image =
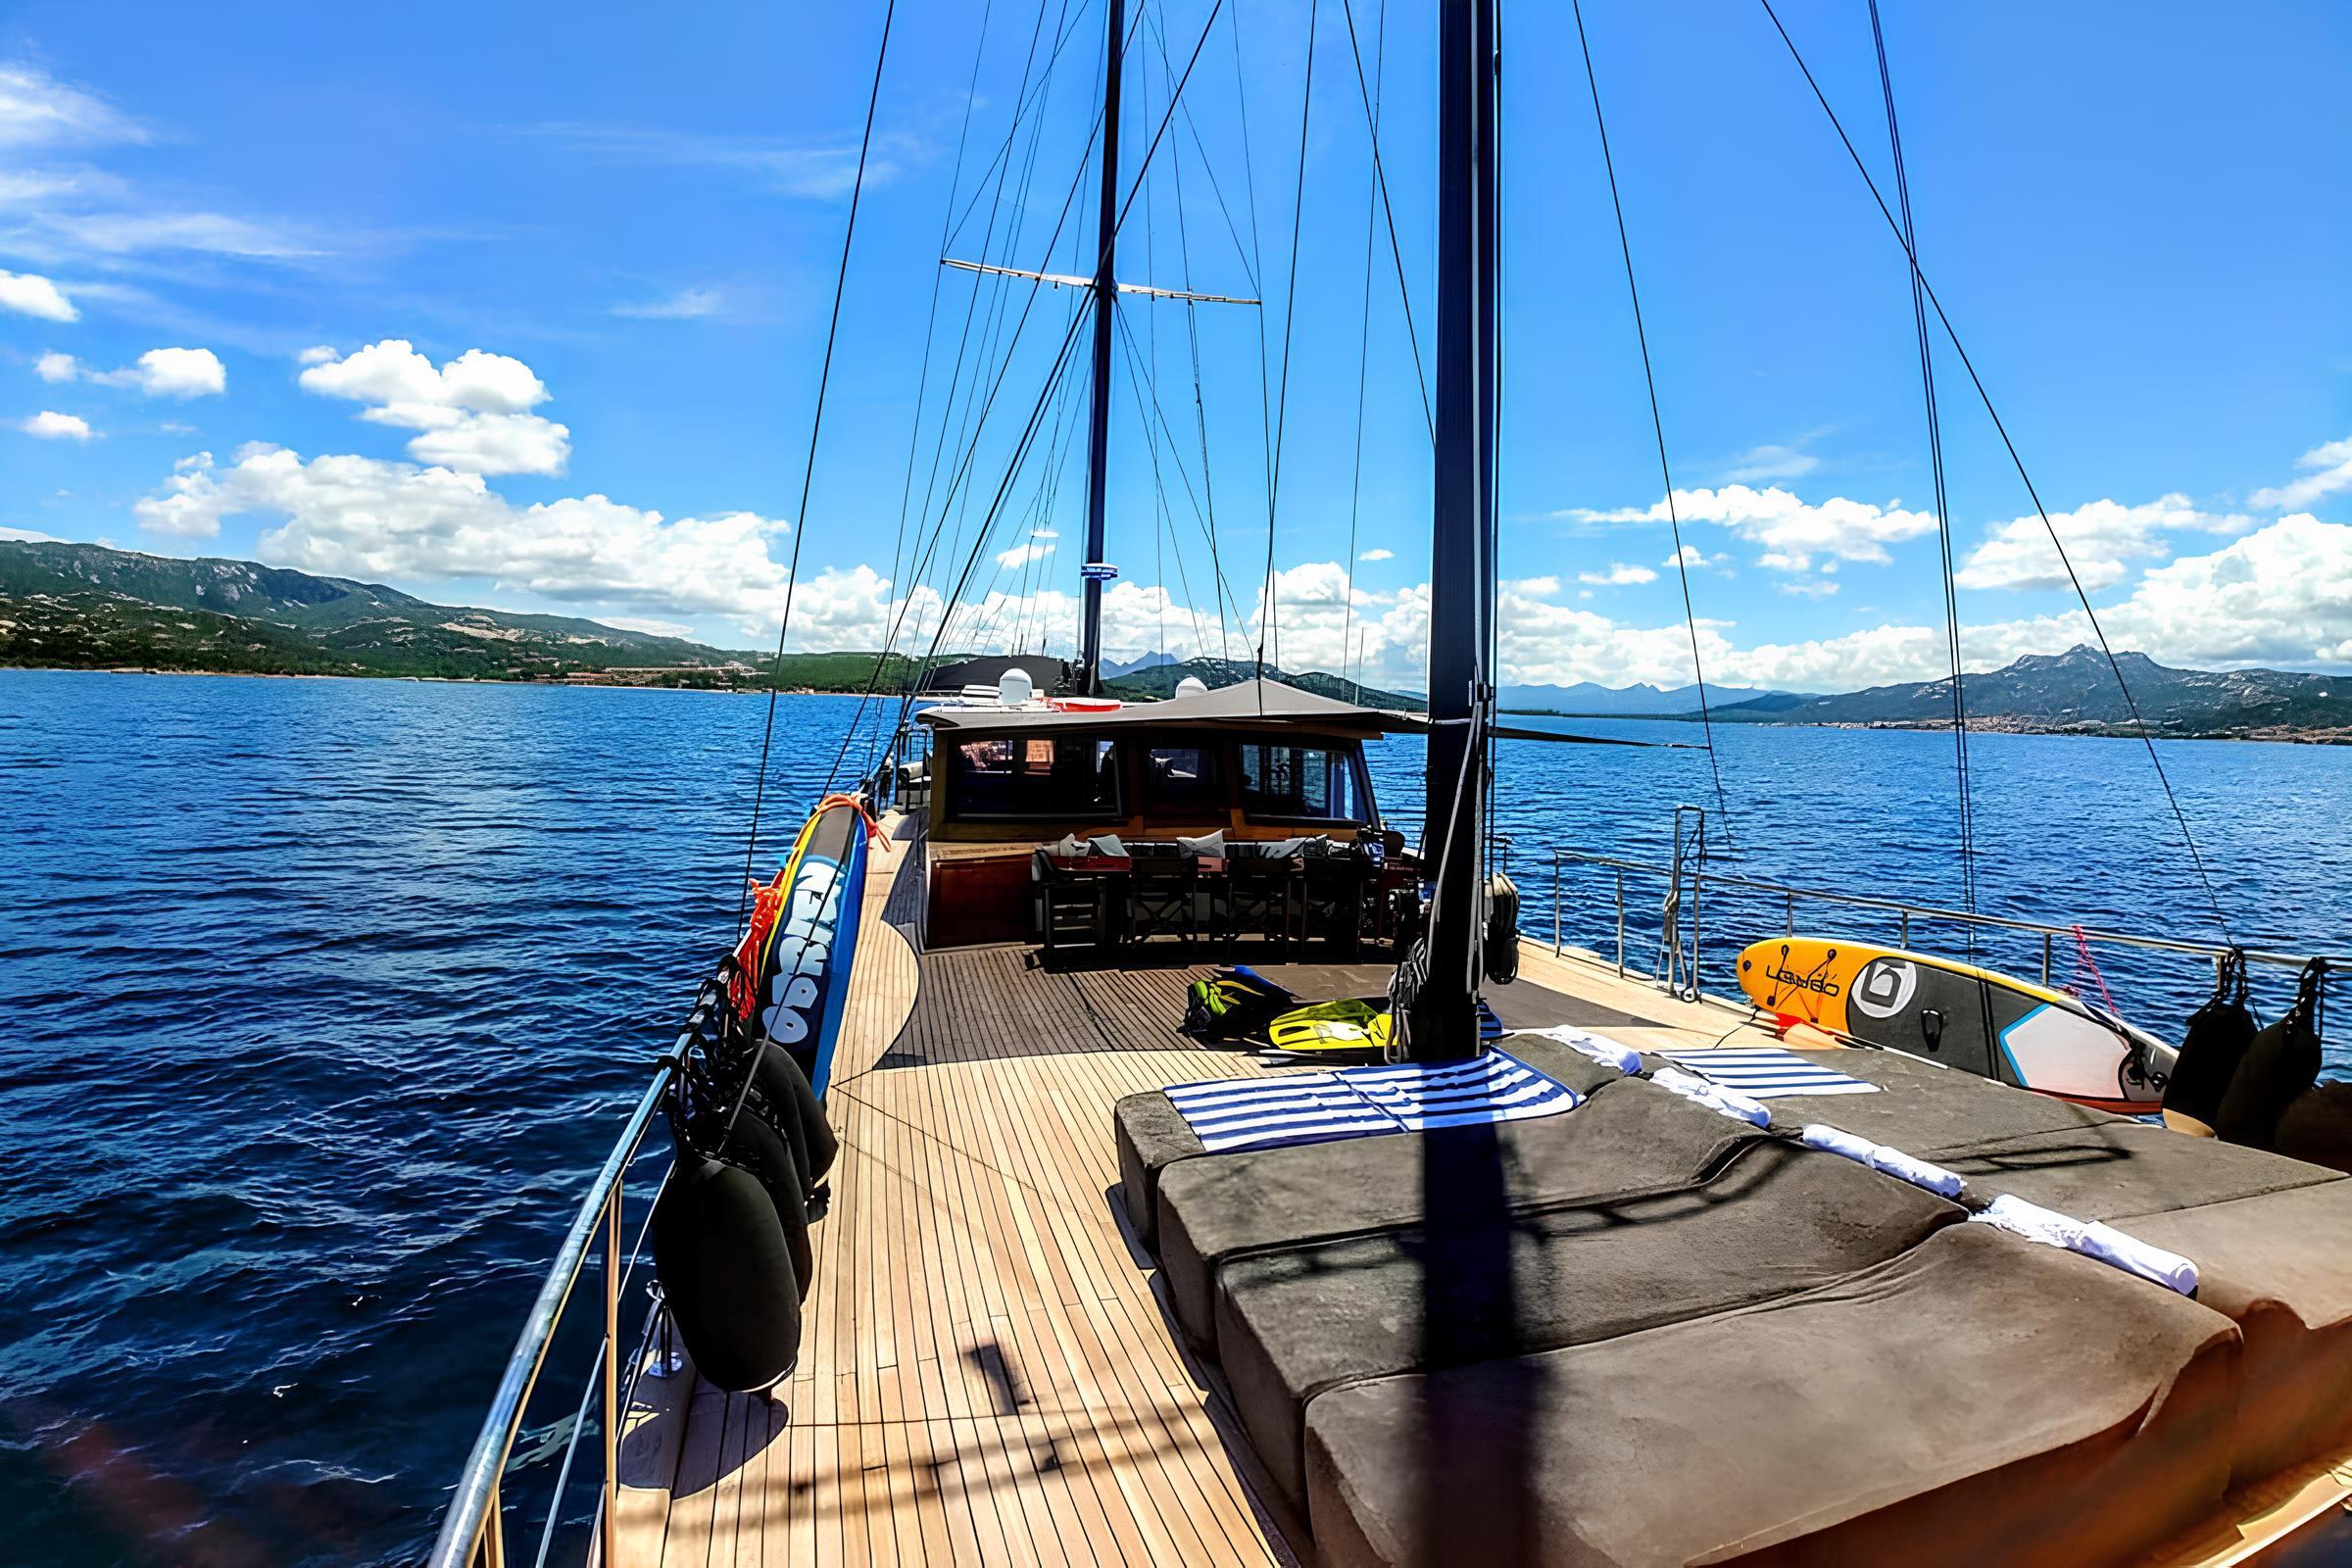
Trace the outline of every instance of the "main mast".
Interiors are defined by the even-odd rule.
[[[1437,369],[1425,853],[1434,880],[1429,927],[1396,988],[1408,1055],[1416,1060],[1444,1062],[1479,1053],[1477,997],[1483,955],[1487,794],[1483,735],[1491,703],[1495,585],[1494,508],[1496,0],[1441,0]]]
[[[1098,231],[1099,254],[1093,281],[1092,395],[1090,416],[1083,625],[1077,681],[1080,694],[1091,696],[1101,693],[1101,624],[1102,574],[1096,569],[1104,560],[1110,365],[1117,295],[1114,268],[1117,223],[1122,48],[1124,36],[1124,0],[1107,0],[1102,147]]]

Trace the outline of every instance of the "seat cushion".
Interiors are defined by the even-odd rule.
[[[1226,1264],[1218,1277],[1216,1341],[1234,1401],[1257,1454],[1295,1507],[1303,1504],[1302,1444],[1305,1407],[1319,1393],[1350,1383],[1580,1345],[1811,1289],[1898,1255],[1965,1215],[1961,1207],[1838,1157],[1777,1142],[1745,1146],[1711,1179],[1670,1194],[1549,1210],[1491,1222],[1362,1235],[1240,1257]]]
[[[2077,1217],[2111,1221],[2227,1201],[2343,1179],[2339,1173],[2262,1151],[2124,1119],[1986,1144],[1937,1159],[1985,1195],[2001,1191]]]
[[[1938,1159],[1981,1146],[2004,1143],[2028,1136],[2124,1122],[2127,1118],[2000,1084],[1968,1072],[1891,1052],[1850,1049],[1804,1054],[1824,1065],[1879,1086],[1881,1093],[1824,1097],[1790,1097],[1770,1102],[1777,1123],[1791,1129],[1808,1121],[1824,1122],[1924,1158]]]
[[[1706,1177],[1736,1149],[1763,1138],[1763,1133],[1642,1082],[1592,1067],[1604,1080],[1576,1110],[1525,1121],[1228,1153],[1178,1161],[1160,1172],[1155,1232],[1162,1276],[1177,1321],[1196,1348],[1214,1351],[1214,1280],[1227,1261],[1250,1252],[1286,1250],[1326,1239],[1425,1225],[1469,1224],[1488,1216],[1678,1190]]]
[[[2194,1259],[2201,1269],[2198,1300],[2237,1322],[2244,1337],[2243,1385],[2237,1420],[2233,1482],[2250,1482],[2341,1447],[2352,1436],[2352,1181],[2338,1180],[2132,1219],[2131,1234]]]
[[[1114,1105],[1114,1135],[1121,1177],[1122,1202],[1137,1238],[1148,1250],[1158,1252],[1156,1197],[1161,1173],[1173,1163],[1204,1154],[1205,1150],[1184,1117],[1159,1090],[1122,1097]],[[1559,1043],[1530,1038],[1511,1042],[1511,1054],[1582,1095],[1619,1078],[1621,1074]]]
[[[1544,1353],[1351,1385],[1319,1395],[1307,1405],[1305,1470],[1310,1523],[1325,1565],[1648,1564],[1746,1560],[1832,1563],[1965,1564],[2125,1560],[2213,1508],[2226,1484],[2237,1330],[2218,1312],[2086,1259],[1977,1225],[1950,1225],[1886,1265],[1769,1303]]]

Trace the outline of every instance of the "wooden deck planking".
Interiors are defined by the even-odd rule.
[[[614,1559],[627,1568],[1041,1563],[1085,1568],[1191,1562],[1286,1562],[1226,1451],[1201,1387],[1175,1345],[1117,1214],[1109,1106],[1119,1096],[1178,1082],[1270,1071],[1247,1055],[1196,1047],[1174,1029],[1189,969],[1040,971],[1016,949],[977,949],[920,958],[887,915],[908,905],[900,873],[914,847],[876,858],[860,915],[858,956],[827,1102],[842,1143],[829,1216],[815,1228],[816,1276],[804,1309],[804,1358],[772,1400],[695,1387],[661,1410],[641,1392],[631,1433],[677,1459],[631,1474]],[[1678,1002],[1592,962],[1525,945],[1521,970],[1530,982],[1647,1020],[1612,1033],[1647,1049],[1771,1040],[1724,1004]]]

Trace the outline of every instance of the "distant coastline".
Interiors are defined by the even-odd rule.
[[[1546,709],[1505,709],[1504,713],[1590,721],[1635,719],[1653,722],[1700,723],[1704,721],[1747,727],[1949,732],[1951,721],[1918,719],[1843,720],[1759,717],[1725,713],[1626,713],[1575,712]],[[2306,745],[2352,745],[2352,727],[2277,725],[2255,725],[2199,729],[2150,722],[2146,733],[2155,739],[2249,741]],[[2142,731],[2132,725],[2097,722],[2050,723],[2018,714],[1971,714],[1968,721],[1971,732],[2139,739]]]

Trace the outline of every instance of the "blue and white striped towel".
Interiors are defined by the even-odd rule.
[[[1879,1087],[1822,1065],[1805,1054],[1778,1048],[1671,1051],[1663,1054],[1682,1066],[1756,1100],[1800,1096],[1844,1095],[1879,1092]]]
[[[1223,1080],[1169,1087],[1165,1093],[1210,1152],[1329,1141],[1379,1134],[1527,1119],[1573,1109],[1582,1100],[1575,1092],[1503,1053],[1491,1052],[1472,1061],[1437,1066],[1402,1064],[1248,1080]]]

